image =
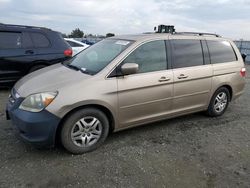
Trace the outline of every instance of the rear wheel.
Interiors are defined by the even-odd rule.
[[[108,135],[109,129],[109,122],[105,114],[101,111],[97,109],[91,108],[87,108],[78,111],[69,116],[64,123],[62,128],[61,135],[61,140],[64,147],[70,152],[74,154],[80,154],[94,150],[98,147],[104,142]]]
[[[216,91],[213,96],[210,102],[209,106],[207,110],[207,114],[212,117],[221,116],[226,110],[228,106],[230,99],[230,94],[228,89],[224,87],[222,87],[217,90]]]

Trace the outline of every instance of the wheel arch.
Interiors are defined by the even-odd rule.
[[[226,83],[224,84],[222,84],[215,89],[212,94],[210,98],[210,102],[215,92],[219,89],[223,87],[227,88],[229,92],[230,96],[230,102],[232,100],[233,94],[233,89],[231,85]]]
[[[77,111],[87,108],[94,108],[99,110],[103,112],[107,117],[110,124],[109,131],[109,133],[112,133],[114,131],[115,127],[115,119],[113,113],[106,107],[102,105],[98,104],[88,104],[80,106],[74,108],[65,114],[59,123],[57,129],[56,128],[55,143],[61,142],[60,141],[60,135],[64,121],[72,114]]]
[[[233,90],[231,86],[229,85],[224,85],[220,87],[224,87],[227,88],[230,94],[230,102],[232,100],[233,94]]]
[[[36,60],[38,61],[33,61],[29,67],[28,70],[27,74],[28,73],[35,67],[38,66],[49,66],[50,65],[49,62],[48,62],[45,60]]]

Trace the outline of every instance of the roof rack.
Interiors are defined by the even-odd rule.
[[[178,34],[183,35],[181,34],[186,35],[196,35],[201,36],[208,35],[212,36],[221,37],[220,35],[212,33],[208,33],[194,32],[176,32],[173,34]]]
[[[158,27],[154,27],[155,34],[156,33],[171,33],[171,34],[175,33],[175,29],[173,25],[165,25],[161,24],[163,25],[158,25]]]
[[[43,29],[52,30],[50,29],[45,27],[31,26],[21,25],[7,24],[0,23],[0,26],[12,27],[16,27],[19,28],[17,27],[21,28],[25,28],[38,29]]]
[[[155,34],[155,32],[144,32],[141,34]]]

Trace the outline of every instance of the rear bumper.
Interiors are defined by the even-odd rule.
[[[60,120],[61,119],[56,116],[45,110],[41,111],[43,112],[36,113],[24,111],[17,108],[16,108],[9,103],[8,102],[6,111],[6,115],[7,119],[9,117],[13,124],[20,138],[26,142],[33,144],[36,146],[41,147],[50,147],[54,146],[55,142],[56,132]]]
[[[245,78],[241,78],[241,81],[239,82],[235,85],[233,85],[233,92],[232,101],[238,99],[244,92],[245,87],[246,83],[246,82]]]

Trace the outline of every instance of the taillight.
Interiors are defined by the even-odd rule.
[[[240,73],[242,77],[245,77],[246,75],[246,68],[241,68]]]
[[[67,49],[64,51],[64,55],[67,57],[71,57],[73,53],[72,49]]]

